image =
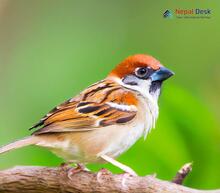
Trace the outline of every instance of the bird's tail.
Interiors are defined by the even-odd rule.
[[[38,141],[37,137],[33,136],[29,136],[29,137],[24,138],[13,142],[7,145],[0,147],[0,154],[16,149],[30,145],[36,144]]]

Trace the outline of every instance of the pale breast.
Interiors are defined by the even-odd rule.
[[[97,155],[106,154],[112,157],[116,157],[118,156],[127,150],[143,135],[147,136],[147,135],[153,126],[154,127],[158,114],[158,111],[157,102],[155,107],[154,104],[148,104],[149,101],[145,100],[143,99],[145,98],[140,98],[140,102],[138,106],[138,112],[134,120],[133,119],[131,123],[125,125],[119,126],[115,126],[110,129],[109,130],[109,136],[114,136],[114,137],[111,142],[108,140],[112,139],[110,138],[106,140],[109,141],[109,142],[105,149]]]
[[[110,129],[109,132],[109,137],[106,142],[105,148],[100,152],[96,155],[109,155],[109,156],[114,158],[117,157],[127,150],[143,135],[144,129],[144,123],[137,120],[135,120],[130,124],[125,126],[115,127]]]

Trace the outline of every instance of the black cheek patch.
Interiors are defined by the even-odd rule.
[[[129,85],[139,85],[135,82],[130,82]]]

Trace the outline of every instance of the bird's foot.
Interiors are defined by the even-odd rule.
[[[68,174],[67,174],[69,179],[71,179],[71,176],[77,173],[79,173],[83,171],[91,171],[89,169],[85,167],[86,166],[80,163],[77,163],[76,166],[77,167],[71,168],[68,169]]]
[[[110,171],[104,168],[103,168],[97,172],[97,176],[96,177],[98,182],[100,183],[108,176],[112,174]]]
[[[130,178],[138,175],[136,173],[132,173],[132,174],[127,172],[123,172],[125,173],[120,174],[121,178],[121,183],[123,188],[126,188],[126,181]]]

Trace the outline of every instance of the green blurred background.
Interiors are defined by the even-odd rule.
[[[56,105],[74,95],[92,83],[105,77],[109,70],[122,60],[129,55],[137,53],[148,53],[154,56],[177,74],[165,83],[159,103],[160,107],[160,114],[156,129],[151,132],[146,141],[142,138],[127,152],[120,157],[120,161],[130,166],[141,175],[156,173],[159,178],[170,180],[184,163],[193,161],[193,171],[187,179],[185,184],[192,187],[208,189],[220,187],[220,98],[219,54],[220,48],[220,4],[218,0],[190,1],[152,0],[108,1],[98,0],[88,1],[66,0],[62,1],[48,0],[20,0],[14,1],[0,0],[0,124],[0,146],[7,143],[30,134],[27,129],[52,108]],[[41,165],[56,166],[62,161],[46,150],[36,147],[27,147],[0,156],[0,169],[21,165]],[[166,9],[173,10],[177,8],[187,9],[198,8],[209,8],[213,11],[210,19],[165,19],[161,16]],[[90,165],[90,169],[97,170],[102,167],[106,167],[115,172],[121,172],[116,168],[108,164],[106,165]]]

